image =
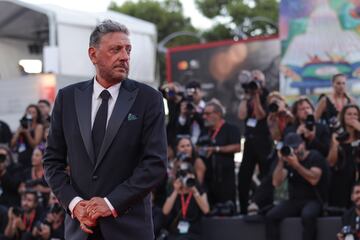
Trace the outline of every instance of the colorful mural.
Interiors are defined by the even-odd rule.
[[[331,76],[337,73],[343,73],[347,75],[349,79],[349,90],[355,95],[360,95],[360,85],[359,81],[360,73],[360,0],[282,0],[280,7],[280,35],[282,52],[280,89],[286,96],[295,96],[300,94],[312,95],[314,96],[329,91],[331,84]]]

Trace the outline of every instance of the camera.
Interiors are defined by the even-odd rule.
[[[247,83],[243,83],[242,86],[245,92],[248,93],[252,93],[257,90],[261,88],[261,84],[259,80],[251,80],[251,81]]]
[[[329,119],[329,126],[330,130],[332,133],[336,133],[338,135],[335,139],[341,143],[342,143],[349,139],[350,136],[348,132],[342,127],[340,122],[338,121],[336,117],[333,117]]]
[[[20,122],[21,127],[25,129],[27,129],[31,124],[32,120],[32,116],[28,114],[27,115],[23,117],[19,120]]]
[[[5,161],[7,157],[8,156],[4,154],[0,154],[0,163],[6,162]]]
[[[261,83],[257,78],[252,76],[251,72],[244,70],[243,72],[242,70],[238,77],[239,82],[240,82],[242,87],[246,93],[250,93],[250,94],[257,90],[261,88]]]
[[[178,154],[177,152],[176,158],[181,162],[190,162],[191,160],[190,156],[187,156],[189,155],[183,152],[179,152]]]
[[[268,109],[270,113],[274,113],[278,112],[279,108],[279,106],[277,102],[275,101],[273,102],[268,105]]]
[[[197,145],[199,146],[198,151],[199,156],[203,158],[207,158],[207,148],[214,145],[214,143],[210,136],[208,135],[202,135],[204,136],[200,136],[198,139]]]
[[[26,188],[31,188],[37,185],[39,185],[43,183],[43,179],[41,178],[39,179],[29,180],[28,179],[25,183]]]
[[[355,237],[355,233],[351,227],[352,226],[346,225],[348,226],[343,226],[342,230],[341,228],[341,233],[344,237],[345,240],[352,240],[359,239]]]
[[[186,162],[182,162],[179,167],[179,168],[176,173],[176,178],[181,180],[182,184],[187,187],[190,188],[196,185],[196,181],[194,177],[187,176],[190,174],[194,174],[191,164]]]
[[[306,119],[305,121],[305,125],[306,129],[310,130],[308,131],[312,131],[314,130],[315,122],[315,118],[313,114],[309,114]]]
[[[230,200],[229,200],[225,202],[216,203],[214,207],[210,213],[209,212],[209,216],[233,216],[235,213],[236,212],[234,202]]]
[[[50,213],[53,213],[58,214],[63,211],[63,209],[60,204],[56,203],[54,205],[53,204],[49,210]]]
[[[19,207],[14,207],[12,211],[15,216],[20,217],[23,215],[23,210]]]
[[[293,150],[294,151],[292,147],[285,145],[280,148],[280,152],[282,156],[287,157],[293,154]]]

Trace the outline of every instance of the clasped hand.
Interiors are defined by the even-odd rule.
[[[101,217],[107,217],[111,215],[112,213],[110,209],[104,199],[99,197],[93,197],[92,199],[88,200],[83,200],[78,203],[75,207],[73,211],[73,214],[75,218],[77,218],[80,223],[80,229],[86,233],[91,234],[94,232],[91,228],[97,225],[97,219]]]

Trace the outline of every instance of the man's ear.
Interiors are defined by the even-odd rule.
[[[92,63],[95,64],[97,63],[97,52],[95,47],[89,47],[88,52],[89,57]]]

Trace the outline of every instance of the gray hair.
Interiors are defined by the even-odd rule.
[[[208,102],[206,103],[206,107],[211,106],[213,107],[214,111],[215,112],[220,113],[222,118],[223,117],[224,117],[226,113],[225,107],[224,107],[218,99],[214,98],[213,98]]]
[[[110,33],[119,32],[129,35],[129,31],[127,27],[124,25],[114,21],[110,20],[104,20],[104,21],[97,25],[93,31],[90,36],[89,46],[92,47],[98,47],[99,44],[102,37],[107,34]]]

